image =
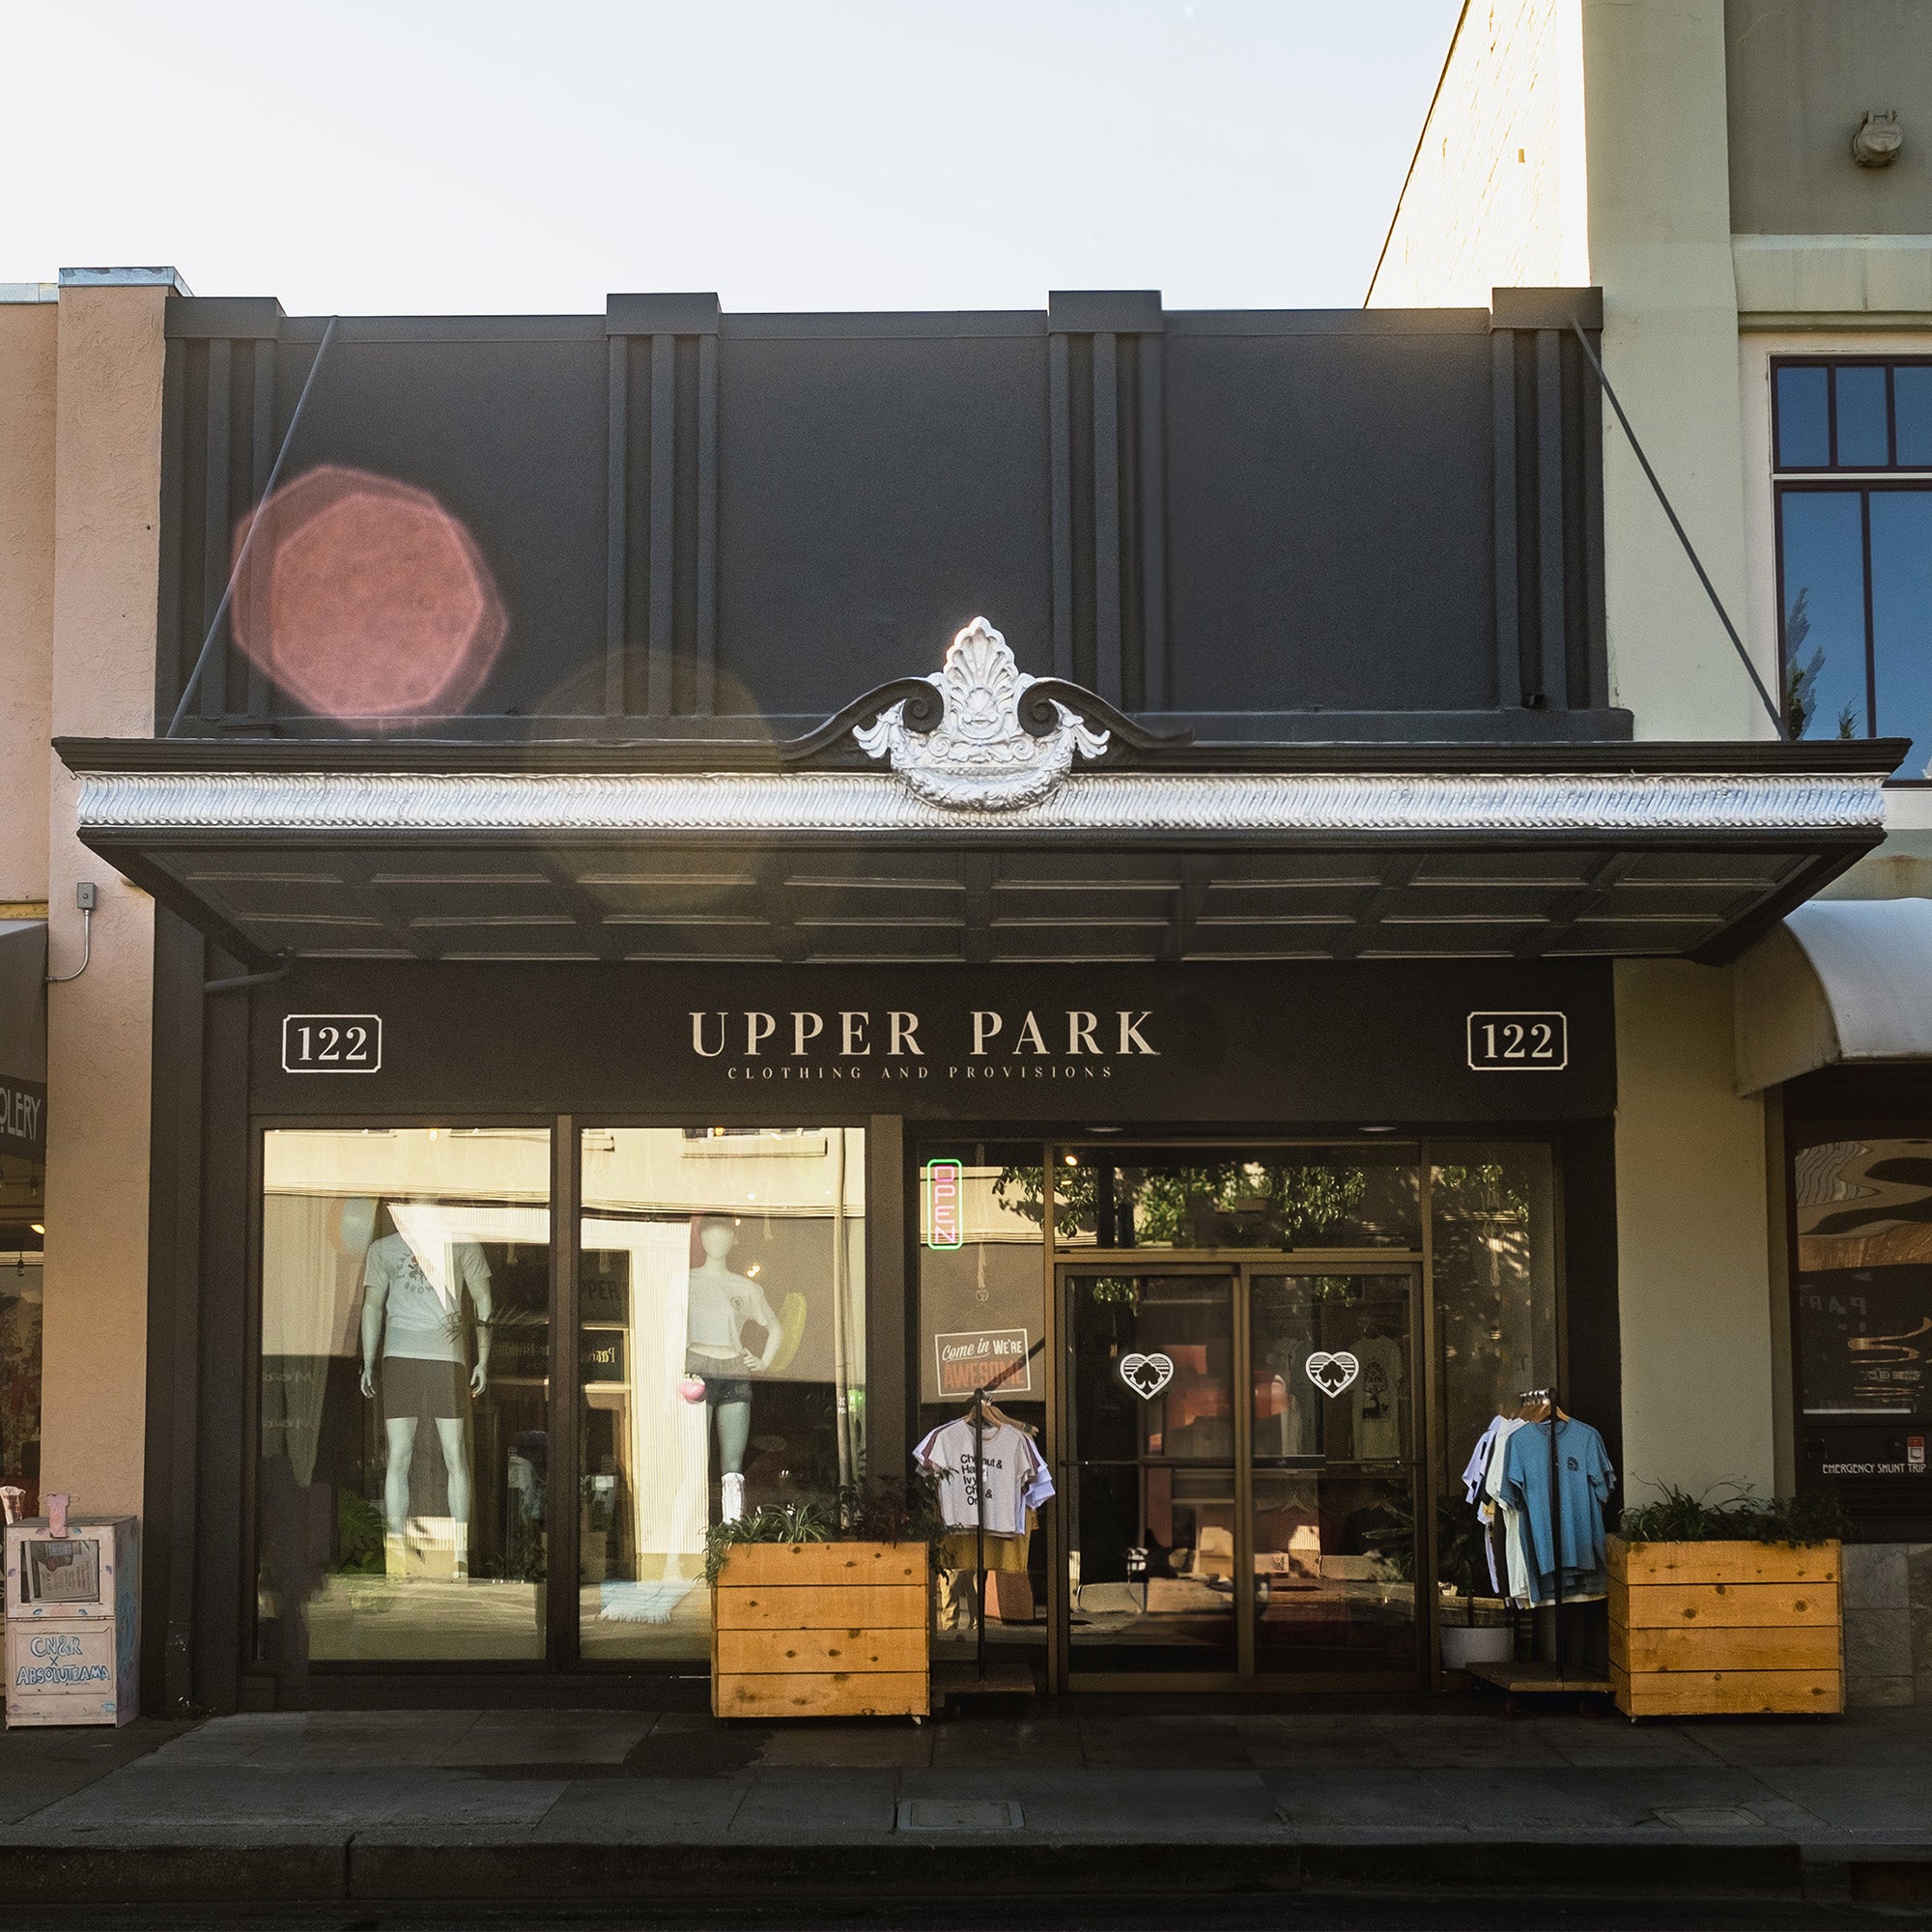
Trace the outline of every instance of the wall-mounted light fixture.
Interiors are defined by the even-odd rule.
[[[1856,163],[1863,168],[1876,169],[1889,166],[1897,156],[1902,147],[1903,136],[1896,110],[1866,110],[1851,140],[1851,153]]]

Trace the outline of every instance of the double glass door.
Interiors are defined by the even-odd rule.
[[[1068,1681],[1283,1677],[1363,1685],[1418,1679],[1419,1581],[1426,1572],[1416,1505],[1421,1489],[1415,1268],[1400,1263],[1288,1269],[1278,1261],[1171,1266],[1129,1272],[1099,1264],[1059,1269],[1063,1384],[1061,1461],[1065,1580],[1057,1606]]]

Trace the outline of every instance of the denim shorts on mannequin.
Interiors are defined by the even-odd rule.
[[[719,1371],[734,1359],[708,1356],[695,1350],[687,1350],[685,1361],[685,1375],[702,1380],[705,1386],[705,1404],[710,1407],[730,1403],[749,1403],[752,1399],[752,1384],[743,1375],[725,1376]]]

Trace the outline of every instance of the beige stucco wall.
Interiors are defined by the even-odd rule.
[[[1369,305],[1486,305],[1494,286],[1600,284],[1605,292],[1604,361],[1652,461],[1734,618],[1741,623],[1746,581],[1742,444],[1725,108],[1724,0],[1470,0],[1462,20],[1368,298]],[[1642,738],[1752,738],[1773,729],[1611,413],[1605,410],[1605,596],[1612,702],[1631,708]],[[1751,639],[1762,675],[1775,689],[1775,640]]]
[[[1576,285],[1588,281],[1578,0],[1474,0],[1465,8],[1366,300],[1366,306],[1488,306],[1495,287]]]
[[[1735,1094],[1730,974],[1684,961],[1618,961],[1615,969],[1618,1100],[1616,1146],[1625,1492],[1629,1501],[1646,1501],[1662,1480],[1695,1491],[1723,1482],[1743,1482],[1769,1495],[1776,1475],[1772,1286],[1762,1099]]]
[[[1932,193],[1932,9],[1921,0],[1726,0],[1729,28],[1731,197],[1735,226],[1740,233],[1879,235],[1923,231]],[[1896,111],[1907,138],[1895,161],[1885,169],[1861,169],[1850,155],[1850,138],[1867,110]]]
[[[0,905],[43,902],[47,895],[48,829],[45,754],[51,716],[54,582],[54,495],[56,305],[45,301],[0,301]]]
[[[1734,620],[1743,623],[1746,582],[1743,427],[1737,378],[1737,304],[1731,248],[1725,108],[1724,11],[1720,0],[1584,0],[1583,45],[1591,276],[1605,289],[1604,361],[1649,457]],[[1621,433],[1607,414],[1605,423],[1605,591],[1613,701],[1631,707],[1640,738],[1764,738],[1775,733]],[[1760,674],[1776,692],[1775,651],[1767,639],[1751,639]]]
[[[48,858],[52,972],[70,972],[79,964],[80,922],[73,910],[75,883],[90,878],[100,887],[90,968],[77,981],[50,989],[48,1052],[50,1103],[43,1318],[43,1489],[68,1490],[84,1510],[141,1510],[147,1314],[153,903],[81,845],[74,835],[76,785],[48,748],[42,751],[52,822]],[[63,287],[58,306],[52,718],[54,734],[149,736],[153,733],[165,287]]]

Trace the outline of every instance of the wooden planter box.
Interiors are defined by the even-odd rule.
[[[750,1718],[907,1716],[923,1720],[929,1712],[929,1551],[925,1544],[836,1543],[739,1546],[730,1548],[712,1599],[712,1705],[716,1716]]]
[[[1729,1542],[1632,1545],[1615,1537],[1608,1542],[1610,1672],[1616,1706],[1631,1718],[1745,1713],[1839,1713],[1843,1708],[1840,1546],[1836,1542],[1796,1547]]]

